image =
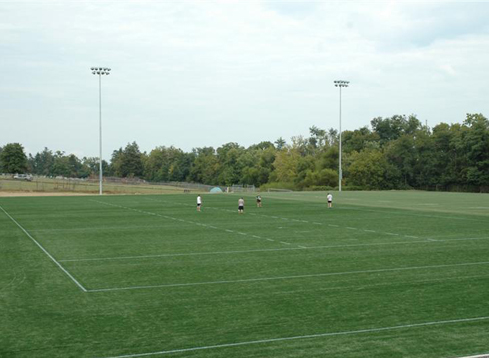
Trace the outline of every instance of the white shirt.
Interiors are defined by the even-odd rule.
[[[201,204],[202,202],[202,200],[200,196],[198,196],[197,199],[197,204]]]
[[[331,201],[332,201],[332,195],[330,194],[326,196],[328,197],[327,198],[328,202]]]

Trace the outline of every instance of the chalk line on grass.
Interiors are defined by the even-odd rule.
[[[178,253],[132,256],[110,257],[91,258],[69,259],[57,260],[60,262],[73,262],[94,261],[117,260],[124,260],[141,259],[163,257],[193,256],[204,255],[234,254],[256,252],[263,252],[286,251],[306,249],[313,250],[335,248],[360,247],[395,245],[402,245],[421,244],[438,243],[454,241],[485,240],[489,240],[489,237],[484,237],[480,238],[463,238],[443,240],[437,240],[433,239],[416,241],[411,240],[409,241],[403,241],[379,243],[361,244],[347,244],[337,245],[315,246],[311,246],[307,247],[300,245],[296,248],[283,248],[267,249],[245,250],[226,251],[204,252]],[[266,238],[267,241],[274,241],[276,240]],[[254,235],[255,238],[262,238]]]
[[[96,200],[90,200],[92,201],[101,204],[120,208],[137,212],[142,214],[146,214],[176,221],[180,221],[183,220],[183,222],[190,223],[195,225],[219,230],[223,230],[229,233],[235,233],[242,236],[253,237],[257,238],[253,235],[228,229],[219,229],[218,227],[212,226],[206,224],[195,222],[188,220],[179,219],[165,215],[163,215],[146,211],[109,203]],[[290,245],[289,243],[279,242],[283,244]],[[264,240],[270,241],[274,241],[276,240],[266,239]],[[160,202],[155,200],[150,200],[153,201]],[[259,238],[262,239],[264,238]]]
[[[385,327],[369,328],[347,331],[329,332],[305,335],[271,338],[258,340],[238,342],[185,348],[170,350],[164,350],[152,352],[130,354],[107,357],[104,358],[132,358],[171,354],[181,353],[206,350],[244,346],[281,342],[296,340],[300,340],[349,335],[372,333],[405,329],[426,327],[462,323],[468,323],[489,320],[489,316],[483,316],[479,317],[474,317],[437,321],[426,322],[406,324],[394,326]],[[466,357],[469,358],[481,358],[485,356],[477,356],[475,357]]]
[[[51,259],[76,285],[84,292],[87,292],[87,289],[76,280],[71,273],[66,270],[44,247],[34,238],[33,238],[27,230],[19,223],[1,206],[0,205],[0,209],[4,212],[6,216],[12,220],[26,235],[28,237]]]
[[[409,235],[405,235],[387,232],[363,229],[352,227],[347,226],[343,227],[339,225],[333,224],[324,224],[330,227],[332,227],[350,230],[360,230],[365,232],[383,234],[393,236],[403,236],[409,238],[413,238],[417,239],[420,237]],[[291,219],[278,216],[274,215],[259,214],[255,213],[251,213],[251,215],[258,216],[267,217],[275,219],[280,219],[285,221],[289,221],[307,223],[311,223],[315,225],[323,225],[324,223],[316,222],[310,222],[306,220],[301,220],[293,218]],[[213,207],[207,207],[210,209],[225,211],[230,211],[226,209],[217,208]],[[155,202],[160,202],[169,203],[166,201],[152,199],[147,199]],[[190,204],[176,203],[175,204],[186,206],[191,206]],[[432,241],[428,238],[425,238],[425,240]]]
[[[397,272],[413,270],[433,269],[455,267],[473,266],[482,265],[489,265],[489,261],[482,262],[463,263],[453,264],[449,264],[425,266],[420,266],[404,267],[364,270],[322,273],[285,276],[265,277],[234,280],[207,281],[203,282],[198,282],[178,283],[157,285],[118,287],[94,289],[87,290],[89,292],[105,292],[131,290],[160,288],[173,287],[183,287],[209,285],[244,283],[281,280],[285,280],[310,278],[347,275],[366,274],[389,272]]]

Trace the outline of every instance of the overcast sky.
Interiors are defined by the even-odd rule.
[[[350,87],[343,90],[343,130],[368,126],[374,117],[386,117],[398,114],[414,114],[431,127],[441,122],[450,123],[462,122],[467,112],[489,115],[489,2],[423,1],[193,1],[46,1],[0,0],[0,146],[14,142],[23,144],[27,153],[36,153],[46,147],[80,156],[99,156],[98,77],[91,74],[90,66],[108,66],[112,75],[102,78],[103,157],[109,159],[113,151],[135,140],[143,152],[159,146],[175,146],[189,152],[193,147],[215,146],[235,141],[244,146],[282,137],[289,142],[292,135],[309,135],[308,127],[339,128],[339,91],[333,84],[333,80],[350,80]]]

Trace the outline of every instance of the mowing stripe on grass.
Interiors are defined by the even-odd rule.
[[[286,251],[306,249],[310,250],[336,248],[358,247],[373,246],[396,245],[424,244],[435,243],[441,243],[453,241],[484,240],[488,240],[489,237],[485,237],[481,238],[463,238],[443,240],[439,240],[429,239],[429,241],[424,240],[418,241],[402,241],[381,243],[361,244],[334,245],[322,246],[309,246],[307,247],[300,245],[296,248],[285,248],[267,249],[245,250],[225,251],[205,252],[181,253],[162,254],[131,256],[111,257],[91,258],[69,259],[57,260],[61,262],[98,261],[111,260],[119,260],[142,259],[146,258],[169,257],[187,256],[208,255],[230,254],[234,254],[258,252],[265,252]],[[261,237],[254,235],[252,236],[256,238],[261,238]],[[270,241],[275,241],[271,239],[264,239]]]
[[[104,358],[132,358],[150,356],[181,353],[195,351],[215,349],[236,347],[250,345],[271,343],[305,339],[313,339],[317,338],[339,336],[381,332],[386,331],[433,326],[451,324],[475,322],[489,320],[489,316],[484,316],[480,317],[477,317],[437,321],[408,324],[386,327],[371,328],[348,331],[331,332],[289,337],[272,338],[259,340],[239,342],[206,346],[185,348],[181,349],[142,353],[131,354],[107,357]]]
[[[31,236],[29,232],[20,224],[1,206],[0,207],[0,208],[5,214],[8,217],[34,242],[56,265],[79,287],[83,292],[87,292],[87,288],[86,290],[83,285],[82,285],[63,267],[48,251],[35,239]]]
[[[237,283],[257,282],[264,281],[283,280],[320,277],[345,275],[364,274],[402,271],[428,269],[469,266],[484,265],[489,265],[489,261],[484,262],[464,263],[438,265],[392,268],[367,270],[349,271],[299,275],[256,278],[233,280],[199,282],[181,283],[157,285],[139,286],[119,287],[111,288],[91,289],[87,292],[104,292],[128,290],[147,289],[171,287],[197,286],[202,285],[230,284]]]

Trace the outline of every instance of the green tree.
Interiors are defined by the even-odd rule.
[[[286,145],[286,141],[281,137],[279,138],[274,142],[276,146],[277,150],[282,150]]]
[[[48,176],[53,176],[54,155],[52,151],[45,147],[42,152],[37,153],[33,157],[30,153],[28,158],[29,165],[31,169],[31,172],[37,175]]]
[[[297,176],[297,166],[300,159],[300,155],[296,149],[290,148],[285,148],[277,152],[274,163],[273,162],[274,171],[272,172],[271,179],[272,181],[277,182],[293,183]]]
[[[227,143],[217,149],[217,157],[219,164],[219,174],[217,179],[217,183],[223,185],[230,185],[238,183],[242,184],[241,180],[242,180],[241,174],[243,163],[238,160],[245,152],[244,148],[236,143]]]
[[[204,184],[215,185],[217,182],[217,178],[220,170],[220,166],[216,155],[215,154],[215,149],[212,147],[205,147],[201,148],[194,148],[193,150],[194,160],[188,177],[190,181]]]
[[[370,131],[368,127],[363,127],[353,131],[344,131],[342,135],[342,150],[347,153],[353,152],[354,151],[359,152],[367,148],[374,148],[379,146],[379,139],[380,139],[378,134]]]
[[[113,152],[111,161],[113,173],[119,177],[142,177],[144,170],[144,163],[143,165],[144,154],[141,153],[138,146],[136,142],[128,143],[124,149],[120,148],[120,149]]]
[[[467,183],[478,186],[485,186],[489,185],[489,121],[481,114],[467,114],[464,124],[468,129],[465,134],[465,150],[467,154],[468,163],[467,176]]]
[[[18,143],[9,143],[4,146],[0,154],[0,161],[3,172],[8,173],[24,173],[27,171],[28,165],[27,157],[25,153],[22,145]]]
[[[384,154],[379,149],[368,149],[361,152],[355,152],[351,154],[349,169],[348,184],[359,186],[369,189],[387,189],[395,187],[397,182],[394,168],[391,168]]]
[[[390,118],[385,118],[379,117],[375,118],[370,122],[374,132],[379,136],[380,145],[384,145],[390,142],[399,138],[405,134],[413,134],[417,129],[421,129],[421,122],[413,115],[409,116],[408,118],[404,115],[395,115]]]

